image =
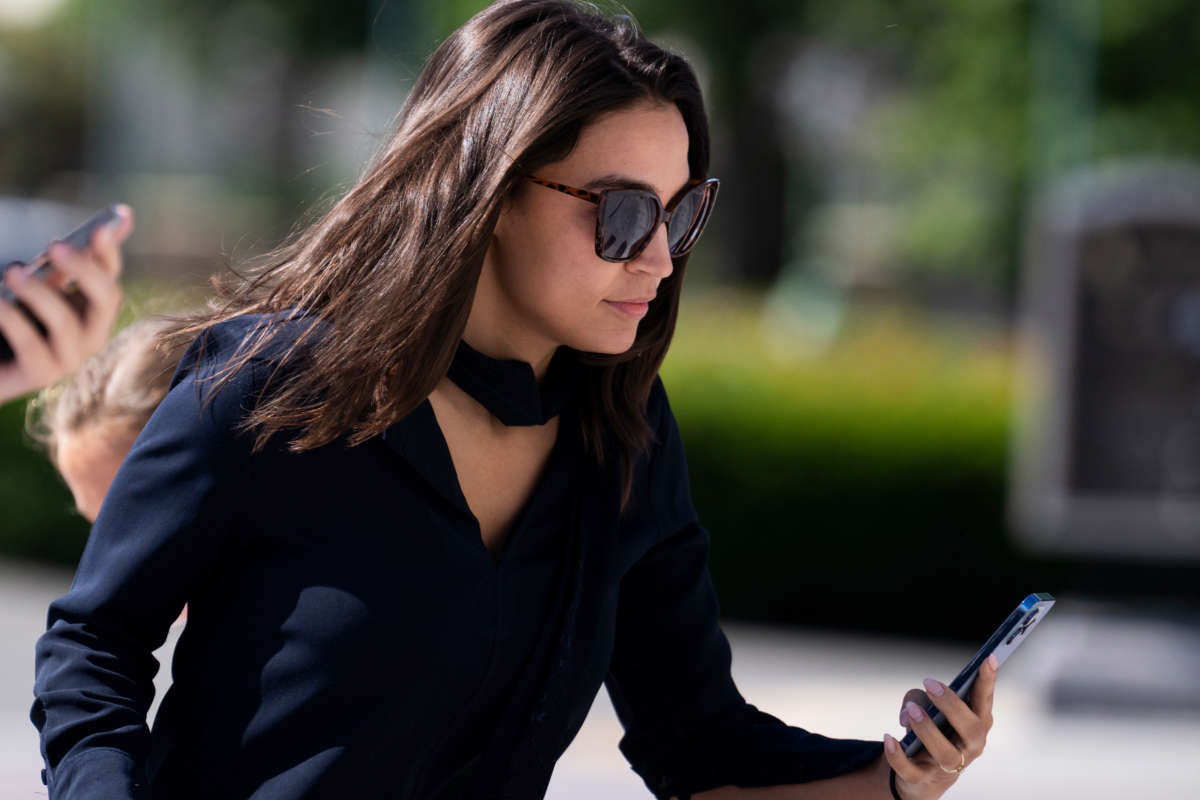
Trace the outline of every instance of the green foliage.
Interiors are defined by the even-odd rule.
[[[52,170],[79,169],[83,137],[84,62],[86,53],[79,43],[84,39],[79,19],[67,18],[34,35],[23,30],[0,27],[0,186],[29,191]]]
[[[885,176],[896,191],[895,262],[903,270],[965,273],[980,281],[1011,284],[1019,259],[1021,214],[1031,180],[1096,161],[1152,155],[1185,158],[1200,157],[1200,75],[1191,62],[1200,38],[1193,5],[1189,0],[1044,2],[997,0],[950,4],[920,0],[854,0],[838,4],[808,4],[808,26],[830,44],[849,48],[871,62],[887,66],[886,90],[859,126],[861,133],[852,144],[866,168]],[[1048,59],[1039,68],[1037,47],[1047,47]]]
[[[0,534],[0,554],[32,558],[72,565],[81,552],[89,527],[86,521],[75,512],[72,496],[47,459],[34,449],[23,433],[24,403],[15,401],[0,406]]]
[[[1001,609],[1042,577],[1055,581],[1051,569],[1016,552],[1009,541],[1004,512],[1012,377],[1007,343],[975,331],[937,329],[905,312],[860,309],[851,318],[844,336],[829,352],[813,360],[790,363],[774,358],[753,297],[727,291],[685,297],[676,340],[662,373],[687,449],[694,503],[712,538],[711,567],[725,614],[736,617],[820,625],[860,626],[937,635],[973,636],[979,603]],[[902,598],[917,585],[974,601],[973,613],[951,611],[918,631]]]

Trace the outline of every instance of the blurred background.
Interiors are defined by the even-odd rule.
[[[847,0],[627,1],[650,36],[689,57],[704,82],[714,139],[712,173],[723,180],[716,215],[690,263],[676,339],[662,373],[687,447],[695,504],[712,537],[711,568],[735,647],[735,671],[747,699],[795,724],[832,734],[874,739],[894,728],[900,695],[928,673],[948,680],[1027,592],[1052,592],[1060,605],[1009,666],[1011,724],[985,759],[961,782],[964,797],[1053,797],[1082,786],[1094,797],[1184,797],[1200,795],[1200,102],[1200,17],[1192,0]],[[439,40],[484,5],[478,0],[211,0],[0,0],[0,261],[29,258],[102,206],[121,200],[134,207],[138,227],[126,247],[127,299],[121,322],[202,303],[208,274],[267,249],[353,184]],[[22,436],[23,401],[0,406],[0,552],[6,577],[5,710],[16,748],[0,774],[37,775],[36,734],[26,719],[33,649],[48,601],[65,589],[88,532],[60,478]],[[558,796],[646,796],[616,751],[616,721],[600,702],[551,784]],[[1114,746],[1152,773],[1107,774]]]

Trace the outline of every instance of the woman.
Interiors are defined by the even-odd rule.
[[[744,701],[729,678],[730,655],[706,566],[708,536],[692,508],[681,441],[658,372],[673,332],[686,258],[712,207],[707,124],[696,79],[686,62],[645,40],[627,17],[609,19],[568,0],[511,0],[491,5],[446,39],[418,78],[391,139],[354,187],[323,217],[233,285],[218,285],[222,304],[179,331],[193,338],[170,390],[121,466],[94,528],[71,591],[53,604],[38,649],[33,723],[40,729],[52,797],[434,797],[538,797],[604,681],[626,731],[619,747],[656,797],[733,796],[753,785],[766,797],[888,797],[911,799],[939,797],[981,749],[990,721],[994,668],[982,672],[973,711],[950,693],[936,698],[959,732],[952,742],[912,715],[929,753],[912,761],[873,742],[830,739],[788,726]],[[190,612],[153,732],[144,727],[156,647],[184,601]]]

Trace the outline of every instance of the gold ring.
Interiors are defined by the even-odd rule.
[[[950,769],[945,767],[938,762],[942,770],[947,773],[957,774],[962,772],[965,768],[965,753],[959,749],[960,763],[956,768]]]

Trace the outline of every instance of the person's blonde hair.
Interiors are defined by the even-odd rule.
[[[171,319],[163,316],[152,316],[133,323],[124,328],[98,353],[92,357],[75,373],[38,393],[26,406],[25,431],[34,443],[44,449],[52,462],[58,467],[58,447],[63,436],[85,430],[102,434],[122,434],[136,438],[168,391],[171,378],[189,343],[178,339],[164,339],[163,334],[177,326]]]

